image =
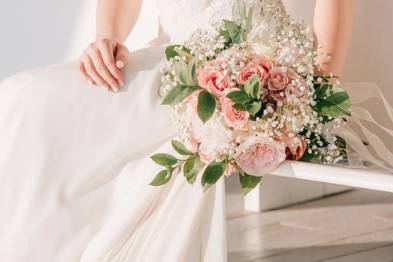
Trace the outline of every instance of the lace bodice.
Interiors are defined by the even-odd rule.
[[[262,13],[265,8],[274,8],[280,12],[285,14],[285,9],[282,0],[157,0],[160,13],[160,23],[162,31],[169,39],[172,42],[183,42],[195,29],[207,26],[222,19],[230,19],[232,16],[232,11],[235,1],[245,1],[249,6],[253,6],[254,11],[263,15],[258,16],[263,20],[270,19]],[[258,21],[258,23],[269,22],[267,21]]]

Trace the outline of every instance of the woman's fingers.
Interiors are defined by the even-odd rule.
[[[94,66],[95,72],[97,72],[102,79],[115,91],[117,91],[119,87],[119,84],[115,78],[111,73],[107,67],[99,50],[95,45],[91,45],[87,50],[87,53],[92,62]]]
[[[100,86],[104,87],[108,90],[111,88],[109,84],[102,78],[96,69],[94,64],[91,58],[86,54],[84,54],[81,58],[81,62],[83,63],[84,69],[87,75],[93,82],[93,84],[96,84]]]
[[[102,39],[96,43],[96,45],[100,53],[104,63],[108,70],[121,86],[122,86],[124,82],[123,75],[122,71],[117,68],[115,61],[114,53],[117,43],[111,40],[107,39]]]
[[[124,85],[124,75],[122,70],[126,65],[129,53],[127,48],[116,41],[112,39],[103,39],[91,44],[90,44],[83,54],[80,59],[80,66],[79,70],[83,78],[89,83],[103,86],[111,89],[116,92],[120,86]]]
[[[126,65],[128,60],[129,52],[127,48],[124,45],[118,44],[116,49],[115,56],[116,66],[120,69],[124,68]]]

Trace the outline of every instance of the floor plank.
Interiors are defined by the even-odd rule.
[[[248,214],[228,220],[228,236],[229,262],[236,262],[261,261],[266,262],[291,262],[295,261],[304,262],[330,261],[335,262],[344,261],[370,262],[369,258],[381,252],[381,261],[384,262],[390,252],[393,261],[393,251],[391,245],[393,245],[393,195],[385,193],[362,190],[357,190],[352,192],[299,205],[281,210],[276,210],[258,214]],[[380,261],[373,258],[373,262]]]

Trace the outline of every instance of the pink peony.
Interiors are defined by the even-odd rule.
[[[210,63],[208,64],[203,68],[198,71],[198,81],[200,86],[214,94],[215,96],[220,97],[224,94],[225,91],[229,86],[230,81],[227,75],[224,74],[223,69],[220,65],[222,63],[216,62],[214,63]]]
[[[287,69],[282,67],[278,67],[273,69],[270,71],[270,76],[268,86],[268,88],[270,91],[277,92],[285,89],[288,84],[289,84],[290,80],[288,77],[287,73]]]
[[[222,113],[223,113],[226,124],[230,127],[239,129],[243,127],[248,123],[249,117],[249,113],[245,111],[240,111],[236,110],[233,106],[233,102],[229,99],[225,97],[222,100]]]
[[[280,142],[270,139],[266,137],[255,137],[255,136],[247,139],[244,143],[240,145],[237,152],[234,157],[237,164],[243,171],[250,175],[257,176],[262,176],[269,173],[275,169],[286,159],[285,146]]]
[[[265,84],[266,80],[268,77],[269,76],[267,71],[264,68],[257,64],[253,63],[249,63],[238,75],[236,80],[238,84],[243,85],[251,78],[254,76],[258,76],[263,86]]]

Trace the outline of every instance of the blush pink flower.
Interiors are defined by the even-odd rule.
[[[247,139],[244,143],[239,146],[238,151],[235,155],[234,158],[238,166],[245,172],[250,175],[257,176],[262,176],[269,173],[275,169],[286,159],[285,146],[280,142],[270,139],[266,137],[256,137],[254,136]]]
[[[219,65],[222,64],[217,62],[213,63],[212,62],[208,64],[203,68],[198,71],[198,82],[201,87],[209,91],[215,95],[217,97],[221,97],[229,86],[230,80],[228,76],[224,74],[223,68]]]
[[[233,102],[229,99],[225,97],[221,100],[222,102],[222,111],[226,124],[230,127],[240,129],[245,126],[248,122],[249,118],[249,113],[245,111],[239,111],[233,107]]]
[[[254,58],[251,63],[256,64],[260,66],[269,74],[273,67],[273,63],[270,58],[269,58],[265,56],[259,56],[255,58]]]
[[[291,135],[284,134],[284,135],[279,138],[279,140],[285,144],[286,150],[287,159],[297,161],[301,159],[307,149],[307,143],[300,136],[295,134]]]
[[[238,84],[243,85],[251,78],[254,76],[257,76],[260,80],[262,84],[263,85],[264,85],[269,75],[267,71],[261,66],[255,63],[249,63],[238,75],[236,80]]]
[[[269,79],[268,88],[270,91],[277,92],[285,89],[288,84],[289,84],[290,80],[288,77],[287,73],[287,69],[283,67],[279,67],[275,68],[270,71],[270,77]]]

